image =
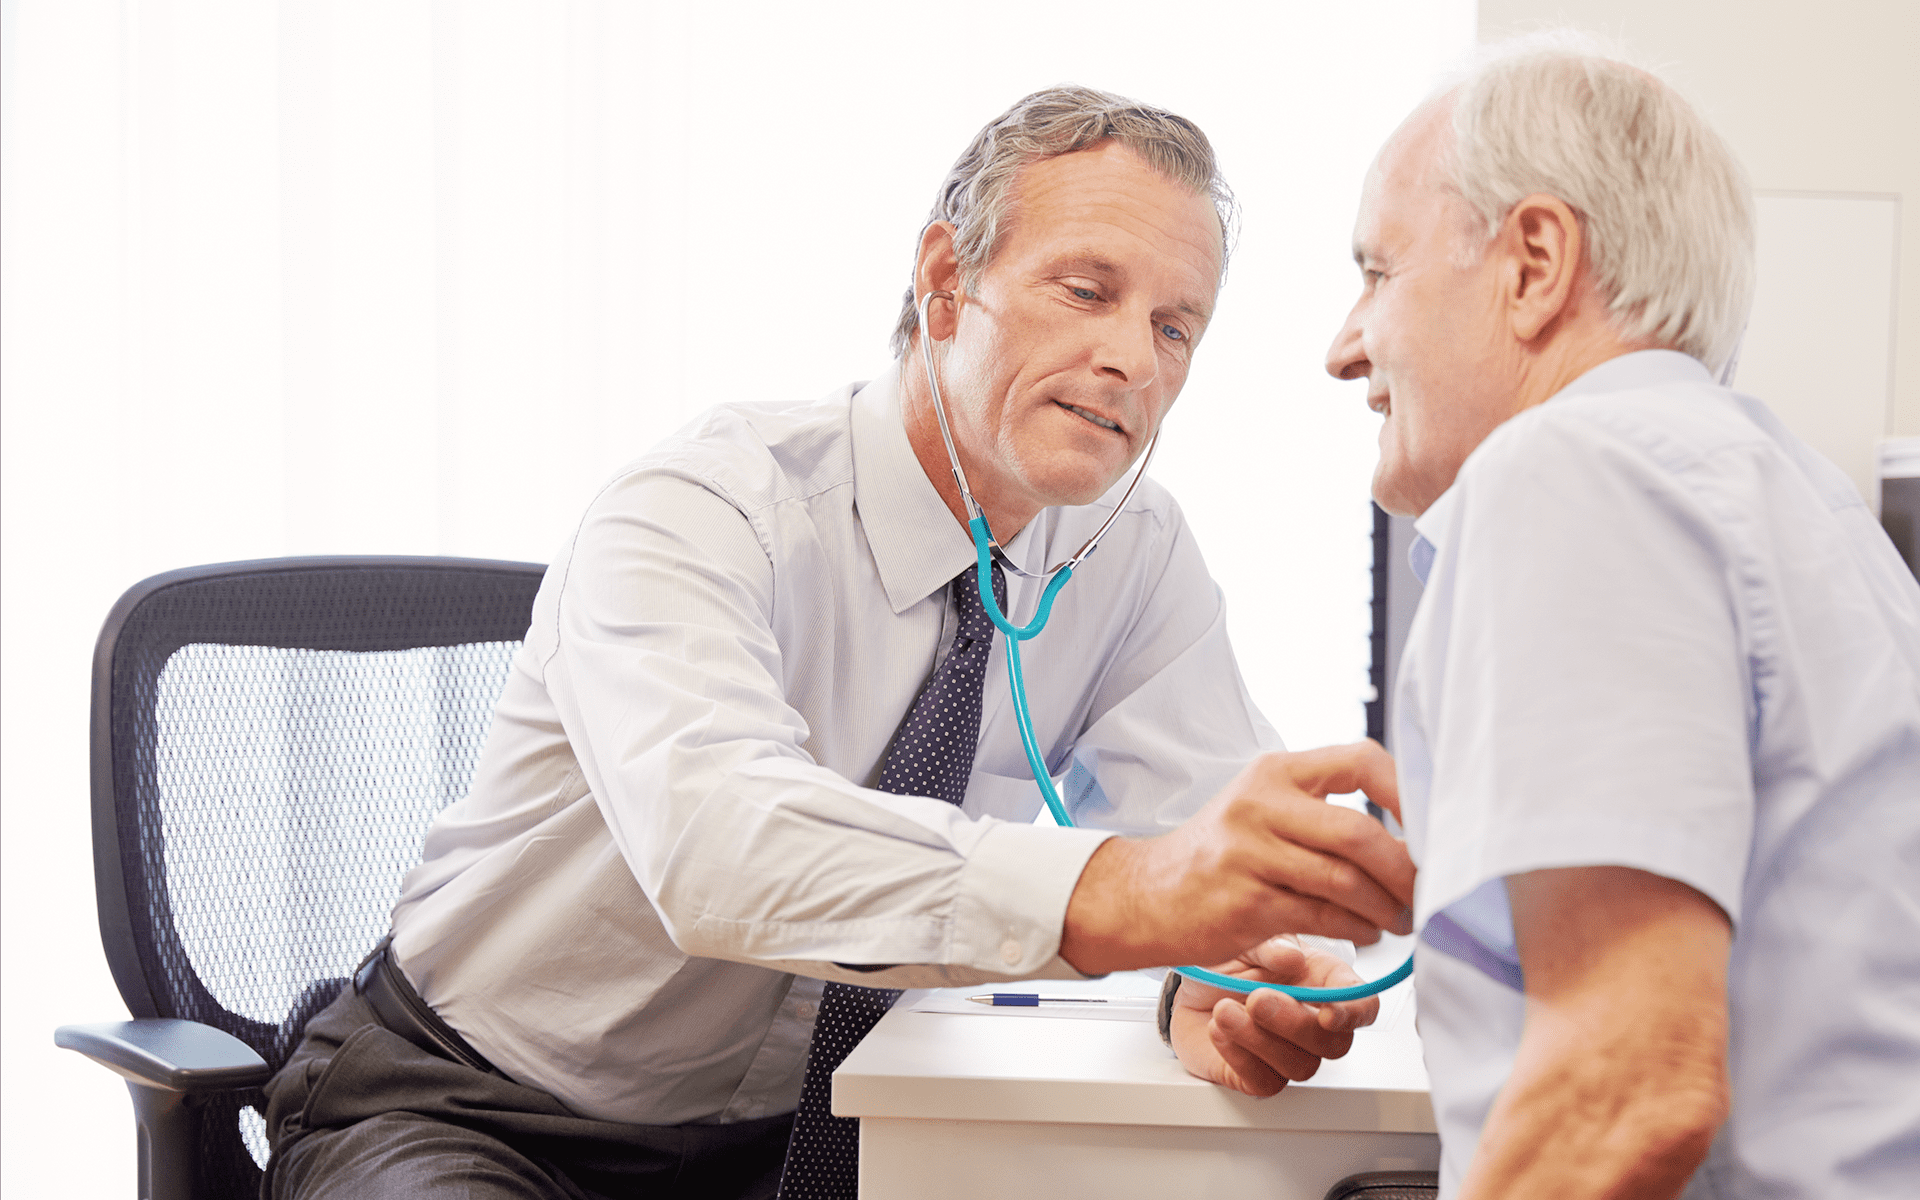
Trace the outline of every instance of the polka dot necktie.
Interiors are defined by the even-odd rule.
[[[946,658],[929,679],[906,716],[885,759],[877,786],[880,791],[935,797],[956,805],[963,801],[977,747],[984,681],[995,631],[978,594],[976,569],[970,568],[950,583],[958,615],[956,634]],[[893,1004],[902,990],[826,983],[810,1047],[803,1088],[778,1193],[779,1200],[852,1200],[857,1190],[858,1121],[830,1113],[831,1074]],[[991,568],[995,601],[1005,610],[1006,582],[997,562]]]

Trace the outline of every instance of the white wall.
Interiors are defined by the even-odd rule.
[[[1878,447],[1889,429],[1894,361],[1896,261],[1900,204],[1895,199],[1813,193],[1763,194],[1757,197],[1757,289],[1733,384],[1742,391],[1762,399],[1799,437],[1844,469],[1872,508],[1879,510]]]

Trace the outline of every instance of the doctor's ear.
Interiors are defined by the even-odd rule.
[[[958,293],[960,289],[960,270],[953,240],[954,228],[949,222],[931,222],[922,233],[916,264],[914,281],[916,298],[924,297],[930,292]],[[957,301],[936,299],[926,306],[927,329],[924,333],[936,341],[943,341],[954,335]]]

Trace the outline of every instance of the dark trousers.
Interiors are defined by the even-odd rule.
[[[309,1023],[302,1044],[269,1083],[266,1121],[273,1152],[262,1190],[263,1200],[529,1200],[611,1200],[617,1198],[771,1198],[775,1195],[793,1115],[727,1125],[645,1126],[581,1119],[543,1092],[432,1054],[381,1026],[367,1002],[350,988]]]

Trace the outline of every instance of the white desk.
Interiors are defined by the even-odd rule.
[[[1024,1017],[984,1010],[979,1016],[907,1011],[912,992],[858,1046],[834,1076],[833,1112],[862,1119],[860,1193],[864,1200],[971,1200],[1038,1195],[1104,1200],[1241,1194],[1269,1200],[1321,1200],[1330,1184],[1355,1171],[1436,1168],[1439,1150],[1414,1023],[1410,983],[1384,994],[1382,1020],[1356,1036],[1348,1057],[1324,1063],[1315,1079],[1257,1100],[1192,1078],[1159,1041],[1150,1023]],[[1406,938],[1365,950],[1360,973],[1372,979],[1404,958]]]

